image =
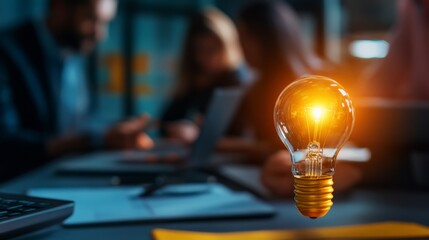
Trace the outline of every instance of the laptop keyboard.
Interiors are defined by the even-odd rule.
[[[30,232],[53,224],[60,223],[66,218],[72,214],[74,206],[73,202],[67,201],[33,197],[22,195],[0,193],[0,239],[8,238]]]
[[[17,217],[39,211],[43,211],[44,209],[48,208],[53,205],[47,202],[37,201],[21,200],[17,199],[7,198],[0,198],[0,221],[15,217]]]

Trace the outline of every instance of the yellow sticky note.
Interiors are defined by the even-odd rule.
[[[429,228],[425,226],[414,223],[402,222],[385,222],[381,223],[376,223],[348,226],[293,230],[271,230],[243,232],[221,233],[209,233],[160,229],[153,230],[153,236],[155,240],[240,240],[244,239],[249,240],[264,240],[315,239],[367,239],[416,238],[429,237]]]

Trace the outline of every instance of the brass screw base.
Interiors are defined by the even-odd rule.
[[[295,196],[295,200],[296,206],[302,215],[312,218],[317,218],[322,217],[327,214],[333,204],[332,200],[333,196],[333,183],[332,176],[311,177],[303,176],[295,176],[295,191],[294,189]]]

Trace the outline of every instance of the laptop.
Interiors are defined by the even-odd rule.
[[[355,103],[355,107],[356,117],[354,130],[350,139],[360,146],[369,147],[376,147],[380,148],[387,147],[398,147],[411,149],[416,148],[424,148],[429,146],[429,134],[426,132],[429,120],[429,102],[404,101],[380,99],[374,99],[370,98],[359,101]]]
[[[218,141],[224,133],[232,119],[242,99],[245,90],[242,88],[221,88],[215,90],[199,136],[193,145],[188,149],[172,144],[170,148],[165,145],[159,146],[151,151],[127,151],[105,152],[99,152],[73,158],[64,159],[58,166],[57,171],[63,174],[87,174],[92,175],[96,174],[113,176],[134,175],[142,176],[143,173],[150,178],[154,175],[176,171],[185,165],[195,167],[203,166],[207,165]],[[187,158],[182,164],[173,164],[165,163],[147,164],[154,155],[159,157],[163,155],[168,156],[174,155],[180,158]]]

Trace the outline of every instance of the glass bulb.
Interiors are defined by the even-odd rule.
[[[278,135],[291,154],[292,166],[292,171],[295,181],[295,201],[298,209],[302,215],[314,218],[323,217],[329,210],[332,205],[333,179],[336,158],[340,150],[349,137],[354,126],[354,109],[349,95],[339,83],[327,77],[310,75],[297,80],[286,87],[278,97],[274,110],[274,121]]]

